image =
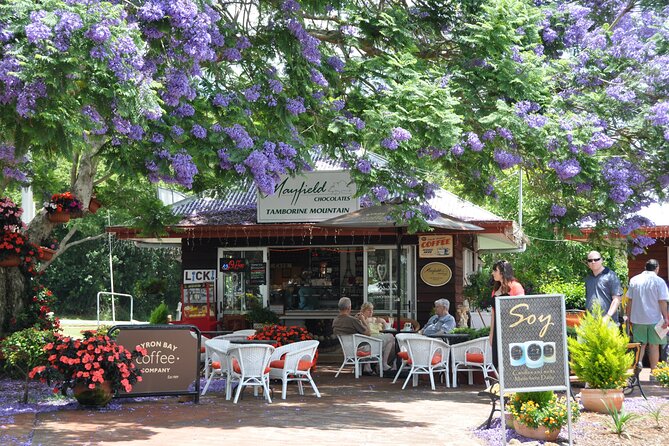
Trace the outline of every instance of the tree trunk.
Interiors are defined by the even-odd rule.
[[[31,298],[31,292],[32,280],[24,275],[19,268],[0,268],[0,337],[4,336],[9,330],[11,320],[25,308]],[[91,142],[91,151],[80,155],[75,171],[76,173],[74,183],[70,185],[70,191],[82,202],[86,213],[93,190],[97,166],[96,154],[104,142],[103,140]],[[38,246],[43,242],[48,239],[57,224],[50,221],[45,210],[41,209],[29,224],[25,232],[30,242]]]
[[[11,320],[23,310],[29,302],[29,281],[19,268],[14,267],[12,268],[0,268],[0,337],[3,337],[8,331]]]

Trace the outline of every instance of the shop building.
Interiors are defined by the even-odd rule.
[[[133,240],[141,244],[179,244],[182,254],[184,298],[181,318],[206,330],[239,328],[243,315],[254,305],[269,306],[285,324],[307,326],[311,331],[327,333],[331,320],[338,314],[337,303],[341,296],[350,297],[355,311],[364,302],[372,302],[378,315],[396,316],[398,298],[402,316],[425,324],[436,298],[447,298],[451,303],[451,313],[457,316],[456,308],[462,303],[462,290],[465,277],[478,268],[478,252],[488,250],[514,250],[520,243],[516,225],[443,189],[428,203],[446,219],[458,223],[458,229],[439,227],[428,233],[407,234],[406,228],[384,224],[334,227],[321,226],[321,222],[343,214],[353,213],[361,207],[349,174],[331,163],[319,161],[314,171],[280,182],[275,195],[263,198],[252,185],[216,198],[189,198],[173,204],[174,213],[183,217],[180,223],[168,229],[168,235],[160,239],[142,238],[130,227],[109,227],[118,238]],[[396,279],[399,261],[400,281]]]

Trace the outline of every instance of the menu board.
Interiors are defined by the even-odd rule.
[[[249,275],[250,285],[266,285],[266,262],[256,262],[250,264],[250,271]]]

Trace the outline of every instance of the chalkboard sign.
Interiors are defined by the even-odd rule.
[[[246,259],[240,258],[221,258],[220,261],[220,271],[224,273],[241,272],[246,271],[248,265]]]
[[[255,263],[250,263],[250,273],[249,275],[250,285],[266,285],[266,263],[262,262]]]
[[[500,297],[496,298],[496,323],[495,330],[498,330],[498,357],[500,369],[500,383],[507,392],[547,390],[565,390],[568,385],[568,375],[564,297],[560,295],[518,296]]]

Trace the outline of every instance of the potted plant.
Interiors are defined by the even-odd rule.
[[[553,391],[545,391],[541,392],[523,392],[514,394],[510,399],[509,408],[512,415],[516,432],[525,437],[539,440],[555,442],[562,427],[568,423],[568,415],[566,397],[557,397]],[[572,423],[576,421],[580,414],[578,404],[571,404]]]
[[[0,200],[0,230],[7,230],[16,227],[21,227],[22,225],[21,216],[23,212],[22,208],[18,206],[8,197],[2,197]]]
[[[276,347],[295,342],[307,340],[312,340],[313,336],[303,327],[295,326],[271,325],[266,325],[254,335],[248,339],[267,340],[272,340],[276,341]]]
[[[14,267],[19,266],[23,263],[28,271],[32,271],[33,262],[38,251],[36,247],[31,243],[23,233],[15,231],[0,232],[0,267]]]
[[[146,350],[137,345],[131,352],[107,336],[90,331],[85,331],[81,340],[59,334],[55,334],[55,340],[44,347],[47,358],[47,364],[33,368],[29,378],[36,378],[49,384],[54,383],[54,392],[60,391],[63,395],[67,395],[67,388],[72,389],[74,396],[82,406],[105,406],[118,391],[130,392],[134,383],[142,380],[140,371],[136,366],[134,360],[147,354]]]
[[[656,368],[652,372],[652,376],[654,376],[659,383],[664,387],[669,387],[669,363],[664,361],[658,363]]]
[[[44,207],[48,214],[49,220],[55,223],[63,223],[68,222],[71,216],[77,216],[81,214],[83,209],[83,206],[80,200],[75,197],[71,192],[53,194],[49,202],[44,203]]]
[[[624,397],[622,389],[629,375],[628,371],[632,364],[634,358],[633,353],[626,351],[629,340],[627,336],[621,333],[616,325],[604,319],[599,311],[595,309],[584,316],[576,330],[577,338],[568,338],[570,365],[573,373],[581,380],[587,383],[587,388],[581,390],[581,402],[585,409],[602,413],[608,413],[606,406],[621,410]]]
[[[245,315],[245,317],[250,324],[257,330],[268,324],[276,324],[279,322],[279,318],[277,314],[270,310],[269,307],[263,307],[259,304],[253,306]]]

